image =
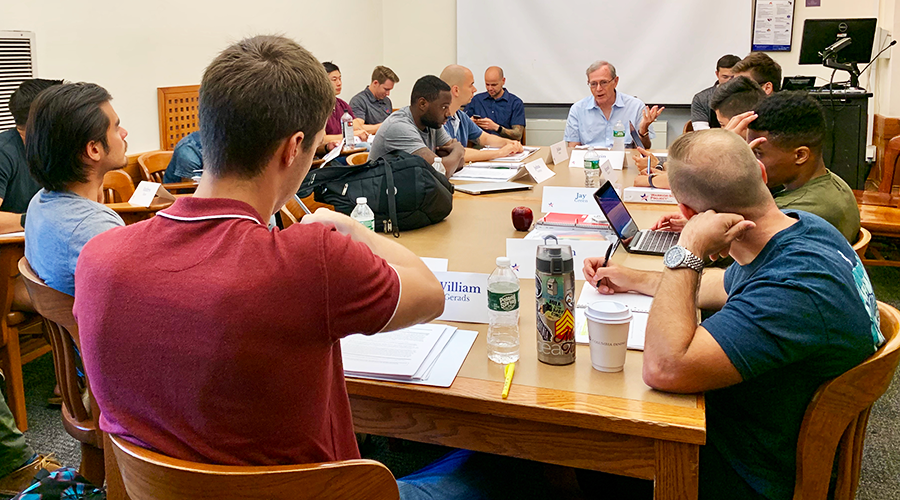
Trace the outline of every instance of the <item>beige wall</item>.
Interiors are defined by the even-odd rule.
[[[248,35],[263,33],[282,33],[298,40],[321,60],[332,60],[342,68],[345,91],[341,95],[346,101],[367,84],[373,66],[383,63],[397,72],[401,79],[391,96],[396,107],[407,105],[414,80],[426,74],[439,74],[445,65],[456,62],[456,0],[352,0],[341,4],[339,16],[332,4],[313,0],[255,0],[250,10],[246,1],[222,0],[211,2],[162,0],[155,4],[100,0],[91,1],[89,10],[83,3],[60,0],[33,0],[25,2],[3,2],[0,30],[26,30],[36,32],[37,75],[100,83],[113,93],[115,107],[129,132],[130,151],[137,152],[158,148],[156,87],[199,83],[204,68],[215,54],[229,43]],[[797,6],[792,52],[772,54],[788,75],[799,74],[829,77],[831,71],[815,66],[797,65],[803,21],[808,18],[879,16],[881,26],[892,32],[900,31],[900,10],[894,7],[899,0],[821,0],[822,7],[806,7],[801,0]],[[877,93],[872,110],[900,117],[900,62],[879,61],[861,83]],[[486,51],[503,36],[472,33],[484,39]],[[476,74],[476,85],[483,91],[481,77]]]
[[[156,87],[199,84],[204,69],[216,53],[232,42],[250,35],[274,33],[287,35],[297,40],[322,60],[332,60],[342,68],[344,89],[341,97],[347,100],[367,84],[373,67],[382,62],[382,7],[380,1],[350,0],[341,3],[339,15],[331,3],[312,0],[255,0],[249,3],[241,0],[131,2],[96,0],[87,3],[62,0],[32,0],[19,2],[0,0],[0,30],[23,30],[36,32],[37,75],[41,77],[94,82],[104,86],[114,96],[113,105],[129,133],[129,152],[138,152],[159,149]],[[354,30],[366,26],[367,39],[359,36]],[[339,18],[341,23],[328,23]]]

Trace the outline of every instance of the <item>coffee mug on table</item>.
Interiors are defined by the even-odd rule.
[[[590,355],[593,368],[605,372],[617,372],[623,370],[626,355],[628,335],[632,318],[632,313],[628,306],[622,303],[610,300],[608,301],[597,301],[590,304],[585,313],[587,322],[590,344]]]

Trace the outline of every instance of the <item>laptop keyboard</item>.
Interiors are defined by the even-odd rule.
[[[641,238],[639,245],[638,250],[663,253],[677,243],[680,233],[667,231],[645,231]]]

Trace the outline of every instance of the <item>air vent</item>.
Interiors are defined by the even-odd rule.
[[[8,109],[8,99],[23,81],[34,77],[34,60],[33,56],[34,38],[34,32],[18,31],[0,31],[0,131],[6,130],[15,126],[14,120]]]

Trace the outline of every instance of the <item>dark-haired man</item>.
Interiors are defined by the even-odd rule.
[[[8,106],[15,122],[15,128],[0,133],[0,233],[21,231],[24,225],[23,216],[31,199],[41,187],[30,174],[25,157],[25,143],[26,125],[31,104],[40,92],[52,86],[62,84],[63,80],[31,79],[23,82],[10,97]]]
[[[700,449],[699,499],[786,500],[793,498],[798,432],[807,406],[819,385],[859,364],[882,343],[877,306],[868,276],[856,253],[835,228],[817,216],[800,211],[779,209],[766,186],[766,170],[742,138],[726,130],[706,130],[683,135],[669,149],[669,176],[672,192],[684,217],[689,218],[677,245],[666,253],[663,273],[636,270],[605,263],[603,257],[585,258],[584,276],[603,293],[634,291],[655,296],[647,324],[642,376],[646,384],[659,390],[682,393],[706,392],[707,444]],[[726,270],[703,269],[703,257],[729,254],[736,262]],[[718,311],[698,325],[696,312],[698,307]]]
[[[322,209],[283,231],[268,229],[266,223],[296,192],[308,171],[334,105],[334,92],[321,63],[297,43],[282,37],[258,36],[240,41],[222,51],[204,71],[200,93],[200,132],[205,160],[203,176],[194,196],[180,199],[150,220],[104,233],[87,244],[78,263],[74,312],[79,325],[86,370],[101,413],[101,429],[176,458],[215,464],[270,465],[312,463],[359,458],[341,362],[340,339],[354,333],[372,334],[428,321],[441,313],[445,297],[439,282],[418,257],[397,243],[379,236],[345,215]],[[178,384],[153,383],[161,372]]]
[[[379,65],[373,71],[370,84],[350,100],[350,106],[355,117],[363,120],[365,130],[372,135],[377,132],[381,124],[392,112],[392,102],[389,96],[394,87],[400,80],[394,71],[387,67]]]
[[[52,288],[70,295],[75,293],[74,274],[78,258],[84,245],[95,236],[109,229],[125,225],[121,217],[108,207],[98,202],[106,172],[126,166],[127,133],[110,103],[111,95],[97,84],[74,83],[55,86],[42,92],[33,103],[26,134],[26,156],[31,174],[43,187],[32,199],[28,207],[25,231],[25,255],[34,271]]]
[[[779,91],[781,87],[782,73],[781,66],[765,53],[759,52],[753,52],[732,67],[732,72],[733,76],[746,76],[751,78],[758,83],[768,96]]]
[[[506,80],[502,68],[495,66],[491,66],[485,71],[484,78],[486,92],[476,94],[466,107],[465,112],[481,129],[490,134],[517,141],[521,141],[524,135],[526,122],[523,101],[505,88]]]
[[[714,85],[699,92],[693,97],[691,108],[691,118],[693,130],[697,131],[707,129],[711,127],[716,128],[721,124],[712,113],[710,102],[712,95],[718,87],[731,79],[733,75],[731,69],[734,65],[740,61],[740,57],[730,54],[720,57],[717,62],[715,74],[717,79]]]
[[[767,184],[772,191],[778,206],[783,209],[801,210],[818,215],[836,227],[850,243],[857,241],[860,227],[859,209],[853,192],[845,181],[826,168],[822,150],[826,129],[824,117],[819,102],[803,91],[791,92],[780,92],[769,97],[758,105],[755,110],[757,118],[749,123],[748,140],[766,139],[754,148],[755,154],[765,166],[768,178]]]
[[[746,138],[746,127],[738,126],[740,120],[736,123],[731,123],[732,118],[752,110],[768,96],[758,83],[746,76],[736,76],[716,89],[711,98],[709,104],[716,117],[719,124],[723,127],[727,127],[731,130]]]
[[[436,156],[441,156],[448,178],[464,163],[464,146],[454,139],[442,128],[451,115],[450,110],[452,98],[450,86],[435,75],[427,75],[416,81],[412,90],[410,105],[391,114],[382,124],[381,128],[375,137],[368,159],[374,160],[396,150],[420,156],[431,164]]]
[[[175,147],[169,163],[165,171],[163,181],[166,183],[173,183],[187,181],[196,176],[199,176],[203,166],[202,155],[202,149],[199,131],[194,131],[181,139]]]

